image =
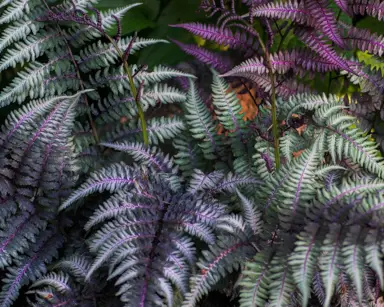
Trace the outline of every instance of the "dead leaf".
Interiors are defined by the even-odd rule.
[[[297,131],[299,135],[302,135],[305,131],[307,127],[307,125],[305,124],[301,126],[297,128],[296,127],[296,131]]]
[[[300,150],[296,152],[293,152],[292,154],[294,158],[298,158],[304,151],[305,150]]]

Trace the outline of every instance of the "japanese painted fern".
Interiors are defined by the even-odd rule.
[[[2,55],[0,70],[21,67],[16,76],[0,95],[0,106],[22,104],[10,113],[1,129],[0,140],[0,260],[2,279],[0,298],[1,306],[120,306],[195,306],[214,289],[233,288],[232,297],[240,296],[240,306],[333,306],[374,305],[383,290],[383,246],[384,162],[371,135],[355,126],[356,117],[337,95],[298,94],[288,89],[288,80],[266,77],[271,66],[274,74],[285,74],[292,69],[298,73],[311,68],[325,72],[342,69],[354,82],[369,84],[370,92],[381,93],[380,83],[356,63],[337,54],[316,35],[320,30],[337,46],[345,46],[347,40],[323,2],[273,4],[268,2],[242,1],[251,7],[249,19],[258,17],[267,29],[272,28],[267,18],[288,18],[307,27],[299,30],[298,35],[319,54],[309,56],[308,50],[272,54],[268,65],[260,58],[254,58],[227,72],[211,58],[212,72],[211,95],[202,96],[194,76],[161,65],[150,71],[144,66],[129,65],[129,55],[145,46],[166,41],[121,36],[120,17],[135,5],[103,13],[88,7],[93,1],[50,1],[16,0],[1,2],[2,12],[0,22],[6,24],[1,41]],[[266,90],[265,101],[277,94],[275,114],[267,104],[261,106],[256,119],[244,121],[238,97],[224,79],[228,76],[248,77]],[[234,34],[224,26],[219,30],[194,24],[182,26],[235,48],[255,49],[254,32],[245,29],[238,24],[248,35]],[[179,116],[146,118],[149,110],[166,103],[179,103],[183,112]],[[358,12],[381,17],[378,9],[363,9],[360,2],[338,4],[344,13]],[[174,77],[180,78],[187,93],[162,82]],[[271,132],[271,124],[278,121],[281,157],[276,156],[276,131]],[[224,1],[216,8],[211,1],[202,1],[205,8],[224,11]],[[311,13],[323,11],[317,25],[311,18]],[[234,4],[225,16],[235,19]],[[272,95],[274,80],[283,86]],[[226,133],[217,133],[220,126]]]

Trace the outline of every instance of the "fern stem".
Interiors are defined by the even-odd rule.
[[[129,81],[130,87],[133,97],[135,100],[138,111],[138,114],[140,119],[143,139],[145,145],[149,145],[149,141],[147,129],[147,124],[146,124],[144,112],[140,103],[140,99],[136,98],[138,97],[138,92],[135,86],[133,78],[127,62],[124,58],[124,55],[122,51],[119,47],[115,40],[107,34],[105,33],[106,38],[108,39],[115,49],[121,59],[121,60],[123,64],[123,68],[127,76]]]
[[[252,31],[258,40],[264,54],[265,59],[271,84],[271,105],[272,127],[272,131],[274,142],[274,153],[276,169],[280,169],[280,157],[279,136],[277,114],[276,95],[275,78],[269,52],[266,47],[258,32],[256,30]]]
[[[272,70],[272,66],[270,60],[269,53],[265,54],[267,60],[269,68],[269,76],[271,80],[271,99],[272,111],[271,109],[272,117],[272,131],[274,139],[274,153],[275,159],[276,169],[280,169],[280,162],[279,133],[278,129],[277,112],[276,99],[276,95],[274,75]]]

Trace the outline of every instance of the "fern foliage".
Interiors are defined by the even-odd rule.
[[[72,96],[59,96],[48,99],[33,101],[10,114],[1,130],[1,192],[2,209],[1,220],[1,267],[7,271],[1,294],[1,302],[3,306],[11,306],[18,294],[19,289],[25,284],[38,278],[47,271],[46,267],[53,257],[57,257],[57,250],[61,245],[63,240],[58,228],[51,224],[51,220],[58,219],[58,209],[61,201],[67,198],[77,179],[79,166],[76,160],[71,137],[71,133],[76,113],[76,108],[80,98],[86,92],[80,92]]]
[[[245,273],[241,297],[243,306],[250,306],[269,302],[273,305],[284,306],[291,305],[310,306],[309,299],[315,297],[325,306],[331,306],[344,296],[341,275],[345,274],[350,294],[363,304],[369,304],[372,300],[363,283],[369,271],[378,272],[375,278],[380,281],[383,270],[371,261],[371,256],[380,264],[383,259],[372,251],[370,232],[376,234],[381,224],[374,222],[379,211],[381,195],[377,193],[382,189],[384,163],[376,147],[358,128],[351,128],[354,118],[349,116],[342,101],[334,96],[324,96],[302,95],[292,97],[289,101],[281,101],[279,105],[281,117],[289,120],[293,113],[298,112],[302,117],[308,112],[314,114],[305,134],[299,135],[297,131],[291,129],[290,138],[295,138],[296,145],[283,151],[287,157],[291,156],[283,167],[272,174],[257,196],[259,204],[268,204],[265,213],[265,219],[278,223],[274,245],[268,247],[256,256],[255,261],[248,264]],[[348,166],[342,169],[343,161],[349,161],[360,166],[362,172],[358,174]],[[292,156],[297,145],[304,150],[299,157]],[[330,186],[329,179],[337,173],[336,179]],[[277,283],[277,278],[284,278],[284,283]],[[288,229],[292,230],[295,235],[284,233]],[[362,148],[373,149],[362,152]],[[332,128],[335,124],[339,125],[337,129]],[[288,262],[283,258],[289,256]]]
[[[194,77],[180,71],[160,65],[151,71],[147,68],[129,64],[127,69],[134,78],[135,89],[141,88],[137,96],[129,85],[127,72],[122,69],[121,58],[113,43],[129,55],[156,43],[168,43],[164,40],[132,37],[122,37],[120,20],[126,13],[140,4],[133,4],[100,12],[88,7],[98,0],[52,1],[19,0],[15,1],[1,1],[1,53],[0,70],[14,73],[14,77],[0,92],[0,107],[10,106],[15,110],[10,113],[1,128],[0,141],[1,162],[0,189],[2,207],[0,220],[1,238],[1,252],[0,260],[3,279],[1,286],[0,306],[8,306],[21,303],[16,300],[22,287],[38,280],[32,289],[37,296],[34,304],[62,304],[67,297],[69,304],[89,304],[75,296],[90,287],[84,279],[79,288],[65,285],[74,281],[64,272],[47,272],[47,266],[59,255],[58,250],[67,238],[64,234],[70,227],[82,227],[69,212],[60,212],[72,198],[67,199],[83,173],[100,167],[104,162],[106,148],[100,145],[102,141],[111,142],[121,140],[142,141],[142,132],[136,124],[140,122],[135,101],[140,98],[143,109],[147,111],[160,105],[186,101],[186,94],[162,82],[174,77]],[[185,129],[185,123],[179,118],[163,117],[151,118],[147,123],[151,142],[157,144],[171,138]],[[106,42],[105,38],[114,27],[118,32],[111,42]],[[113,182],[99,182],[95,189],[110,187]],[[54,288],[60,294],[57,298],[53,293]],[[62,21],[54,18],[68,19],[75,22]],[[36,287],[46,289],[37,293]],[[78,15],[86,16],[80,21]],[[114,171],[119,172],[118,165]],[[99,295],[98,289],[94,294]]]
[[[245,1],[247,14],[237,9],[236,1],[221,1],[219,5],[214,1],[202,1],[201,7],[210,17],[217,15],[217,25],[202,23],[185,23],[172,26],[181,28],[203,38],[239,51],[242,57],[229,69],[213,61],[214,56],[205,57],[196,52],[188,52],[194,47],[187,47],[176,41],[182,49],[206,64],[219,70],[222,76],[234,78],[247,78],[264,92],[263,96],[270,97],[273,82],[277,94],[287,99],[291,96],[308,91],[307,85],[314,86],[317,91],[320,87],[312,81],[315,75],[322,79],[326,71],[329,84],[328,88],[321,87],[320,91],[334,91],[347,85],[345,81],[334,76],[345,76],[371,97],[374,111],[378,112],[382,106],[383,85],[382,78],[377,76],[375,72],[361,65],[347,50],[367,52],[368,54],[382,56],[382,35],[363,28],[352,25],[353,17],[368,15],[381,20],[382,6],[378,1],[319,1],[315,0],[295,1]],[[245,55],[243,51],[246,42],[254,42],[254,48],[249,46]],[[273,72],[273,81],[269,75],[269,71]],[[290,47],[288,40],[295,41]],[[220,59],[218,53],[216,59]]]
[[[1,306],[176,306],[197,306],[218,289],[239,300],[241,306],[329,306],[374,305],[383,292],[383,219],[384,160],[370,131],[357,124],[365,110],[374,113],[380,110],[383,91],[382,77],[343,49],[358,49],[378,58],[382,56],[382,37],[349,24],[350,16],[365,15],[382,19],[382,5],[374,1],[335,1],[334,5],[324,1],[242,1],[246,14],[238,13],[235,1],[202,1],[201,8],[211,15],[221,14],[215,26],[195,22],[173,25],[231,49],[231,54],[242,53],[242,60],[217,57],[212,51],[176,42],[186,53],[196,57],[211,67],[207,84],[192,74],[175,68],[159,65],[153,68],[132,63],[130,55],[154,44],[168,42],[164,40],[121,36],[121,17],[140,3],[101,12],[89,6],[99,1],[65,1],[5,0],[0,2],[2,26],[0,71],[14,72],[14,77],[0,93],[0,107],[12,107],[0,131],[0,267],[2,277],[0,295]],[[332,82],[351,82],[360,92],[349,97],[355,100],[370,98],[365,109],[347,101],[340,92],[332,94]],[[328,94],[316,94],[311,83],[322,74],[328,75]],[[257,116],[245,118],[241,98],[245,91],[257,110]],[[301,40],[300,48],[288,48],[286,39]],[[174,110],[176,114],[159,115],[163,109]],[[258,34],[260,24],[266,30],[265,37]],[[235,92],[236,84],[242,84],[242,90]]]

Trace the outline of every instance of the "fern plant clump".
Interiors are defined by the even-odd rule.
[[[329,80],[356,83],[354,97],[364,92],[371,98],[369,112],[381,112],[382,78],[344,51],[349,46],[381,57],[380,36],[372,34],[368,43],[362,44],[362,31],[347,22],[354,13],[382,18],[380,3],[336,2],[339,17],[334,16],[334,7],[325,2],[202,1],[201,8],[212,15],[221,14],[217,26],[191,23],[178,26],[204,38],[246,52],[240,62],[219,57],[210,51],[175,41],[183,50],[209,65],[211,80],[208,94],[193,74],[161,65],[150,69],[144,65],[131,64],[132,54],[147,46],[168,41],[122,36],[122,16],[140,3],[102,12],[93,7],[99,1],[3,0],[0,4],[2,29],[0,70],[15,73],[13,78],[0,94],[0,107],[13,107],[0,130],[0,234],[1,306],[184,306],[198,306],[215,292],[220,292],[237,306],[375,306],[383,293],[383,223],[384,160],[368,128],[355,122],[361,118],[357,105],[345,104],[343,92],[318,94],[308,81],[317,74],[328,74]],[[245,118],[239,96],[233,89],[240,83],[247,94],[263,97],[256,117]],[[153,111],[165,104],[177,104],[182,112],[175,116],[153,116]],[[305,44],[302,49],[283,50],[285,40],[293,31]],[[174,78],[179,87],[164,82]],[[260,35],[259,28],[267,30],[265,36]],[[307,84],[299,85],[296,75]]]

